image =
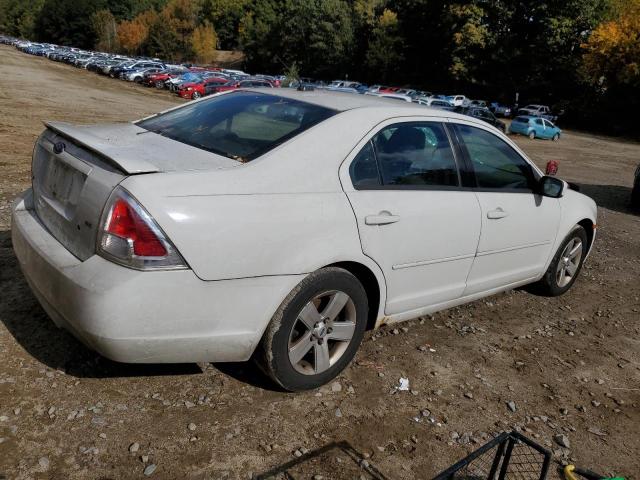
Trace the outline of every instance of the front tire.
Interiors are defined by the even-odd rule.
[[[328,382],[341,372],[352,360],[361,342],[366,328],[368,313],[368,302],[365,290],[355,276],[342,268],[330,267],[316,271],[301,281],[287,297],[273,316],[261,342],[256,358],[265,372],[278,384],[288,391],[300,391],[316,388]]]
[[[558,141],[560,137],[558,133],[557,133],[552,137],[552,141],[556,142],[557,141]]]
[[[201,96],[200,92],[194,91],[192,95],[192,99],[195,100],[199,99]]]
[[[539,293],[546,296],[559,296],[568,291],[576,280],[581,270],[586,255],[588,250],[588,239],[585,229],[577,224],[567,236],[556,253],[542,279],[532,286],[535,293]]]
[[[635,182],[631,195],[631,204],[632,208],[640,210],[640,178]]]

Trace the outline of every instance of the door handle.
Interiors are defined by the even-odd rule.
[[[365,225],[385,225],[394,223],[400,221],[400,216],[392,215],[390,212],[384,211],[376,215],[369,215],[365,217]]]
[[[498,207],[497,209],[487,212],[487,218],[492,219],[500,219],[505,217],[508,216],[508,212],[504,211],[501,207]]]

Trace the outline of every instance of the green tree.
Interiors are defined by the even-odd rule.
[[[103,9],[94,13],[92,17],[92,22],[93,28],[96,34],[96,41],[95,48],[100,51],[113,52],[118,50],[119,46],[116,20],[113,14],[107,9]]]
[[[201,8],[201,17],[203,21],[208,21],[213,25],[217,35],[220,49],[227,50],[233,50],[238,48],[239,44],[239,28],[242,19],[251,6],[250,0],[203,0]]]
[[[85,0],[81,1],[71,0],[46,0],[35,21],[35,35],[37,40],[88,49],[94,46],[96,39],[96,34],[92,21],[93,14],[106,6],[106,0]]]
[[[305,75],[327,76],[348,74],[352,67],[352,56],[354,41],[354,32],[350,4],[344,0],[264,0],[254,4],[254,8],[243,17],[240,27],[240,35],[242,47],[246,55],[248,67],[257,70],[280,70],[286,65],[296,62]]]
[[[402,62],[402,39],[399,32],[397,14],[389,9],[384,9],[383,13],[378,17],[372,20],[372,32],[365,58],[365,63],[368,69],[369,78],[376,78],[376,81],[386,83],[392,77],[393,73],[397,71],[397,66]]]
[[[29,1],[19,0],[0,0],[0,31],[13,36],[30,39],[35,37],[35,21],[43,6],[45,0],[33,0]]]

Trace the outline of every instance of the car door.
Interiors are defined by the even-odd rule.
[[[545,128],[545,132],[547,133],[546,138],[552,138],[557,132],[557,127],[551,122],[549,120],[543,119],[544,124]]]
[[[537,137],[542,138],[546,138],[546,130],[544,124],[544,122],[542,118],[536,118],[534,121],[534,126],[535,132]]]
[[[341,178],[346,193],[356,216],[363,252],[380,266],[384,274],[387,287],[386,315],[407,312],[461,297],[475,254],[480,232],[480,209],[477,199],[472,191],[461,188],[457,160],[443,119],[439,121],[420,121],[388,122],[362,142],[345,164]]]
[[[556,237],[560,218],[560,205],[558,199],[545,197],[535,193],[540,174],[514,147],[496,134],[483,127],[466,124],[456,124],[455,129],[462,152],[475,180],[475,190],[481,209],[482,230],[476,256],[467,281],[465,296],[534,279],[542,274]]]

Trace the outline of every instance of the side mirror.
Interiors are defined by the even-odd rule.
[[[565,185],[563,181],[557,178],[549,176],[543,176],[539,181],[539,189],[538,193],[541,195],[552,198],[558,198],[562,197],[564,188]]]

